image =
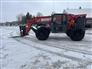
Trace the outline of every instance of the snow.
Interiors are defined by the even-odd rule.
[[[84,39],[81,41],[77,41],[79,42],[72,41],[63,33],[59,33],[55,34],[51,33],[49,39],[45,41],[40,41],[36,39],[35,35],[31,30],[29,35],[24,37],[18,37],[19,35],[19,28],[17,27],[0,27],[0,68],[3,69],[92,69],[92,29],[87,30]]]

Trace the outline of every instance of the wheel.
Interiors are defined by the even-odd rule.
[[[83,39],[85,34],[85,30],[79,29],[75,29],[77,30],[73,30],[69,33],[71,34],[69,35],[71,39],[75,41],[79,41]]]
[[[36,34],[37,39],[40,40],[44,40],[48,39],[50,33],[50,29],[43,27],[39,28],[38,27]]]

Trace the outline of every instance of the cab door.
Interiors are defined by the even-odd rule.
[[[66,14],[54,14],[53,16],[52,14],[52,19],[51,28],[53,33],[62,32],[64,32],[66,30],[67,22],[67,18]]]

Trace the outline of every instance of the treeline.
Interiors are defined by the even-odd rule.
[[[14,21],[10,22],[0,23],[0,26],[18,26],[19,24],[19,22],[17,21]]]

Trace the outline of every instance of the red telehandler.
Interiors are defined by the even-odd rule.
[[[28,34],[31,28],[33,31],[34,31],[36,36],[38,40],[46,40],[49,36],[50,32],[54,33],[58,33],[63,32],[67,34],[71,39],[75,41],[79,41],[83,39],[85,34],[85,26],[86,18],[86,14],[76,15],[72,14],[58,13],[53,14],[50,16],[46,16],[32,17],[32,14],[31,16],[28,12],[26,16],[22,16],[22,17],[19,23],[20,30],[20,34],[22,37],[26,35],[28,35]]]

